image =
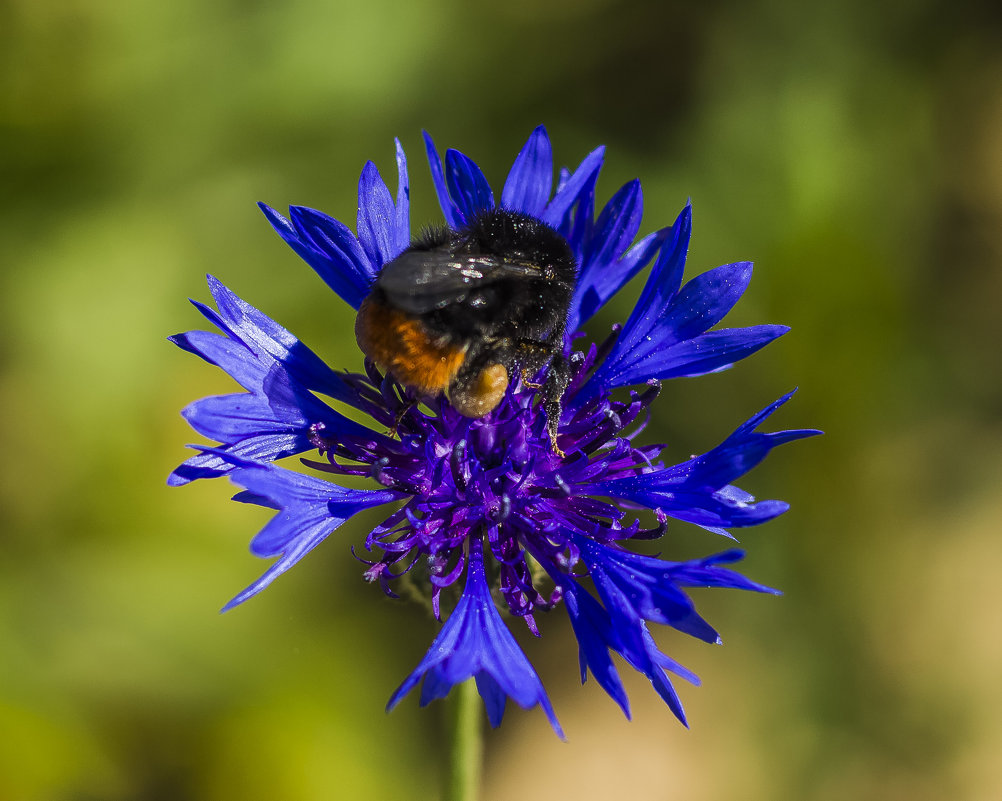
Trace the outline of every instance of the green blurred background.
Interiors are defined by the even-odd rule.
[[[400,136],[411,157],[414,226],[438,220],[419,130],[476,158],[496,187],[533,126],[547,124],[559,164],[575,165],[597,143],[609,145],[600,197],[639,175],[646,191],[646,231],[669,223],[690,195],[695,207],[690,274],[745,257],[757,261],[755,279],[731,323],[788,322],[794,331],[730,372],[666,386],[648,441],[667,441],[678,458],[713,445],[750,413],[798,383],[800,394],[775,419],[776,427],[821,426],[827,436],[781,449],[741,484],[758,495],[792,501],[787,516],[743,535],[749,575],[785,589],[783,599],[704,591],[697,599],[727,643],[718,649],[667,634],[662,645],[703,677],[703,688],[680,687],[693,729],[680,727],[642,679],[628,678],[636,719],[628,723],[594,682],[578,685],[576,650],[563,614],[545,619],[543,640],[526,643],[570,739],[559,743],[540,712],[510,708],[502,729],[489,735],[485,799],[606,798],[772,801],[1002,799],[1002,590],[996,577],[1002,558],[1002,314],[1002,14],[997,3],[713,1],[704,4],[594,0],[468,4],[456,0],[244,3],[7,0],[0,8],[0,160],[2,531],[0,570],[0,800],[22,801],[438,798],[443,766],[443,703],[420,711],[413,697],[388,716],[383,703],[424,652],[435,630],[420,610],[385,600],[348,554],[367,529],[346,528],[260,597],[223,617],[215,611],[265,567],[246,550],[265,513],[227,502],[232,487],[216,481],[168,491],[164,479],[194,438],[177,413],[191,399],[233,389],[224,375],[167,344],[166,335],[201,325],[185,297],[205,298],[208,271],[295,332],[337,367],[359,364],[347,310],[272,232],[253,202],[312,205],[352,223],[359,169],[371,157],[395,186],[392,137]],[[677,525],[663,545],[668,556],[713,552],[725,543]],[[624,296],[596,328],[628,313]]]

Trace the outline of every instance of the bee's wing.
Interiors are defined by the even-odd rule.
[[[463,301],[471,289],[507,279],[517,279],[539,275],[540,269],[530,264],[508,261],[492,255],[459,255],[438,251],[407,251],[384,266],[376,281],[386,295],[391,304],[407,312],[420,314]]]

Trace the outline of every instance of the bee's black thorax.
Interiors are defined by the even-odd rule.
[[[458,230],[443,228],[429,230],[411,246],[413,251],[446,252],[459,256],[479,256],[496,257],[508,263],[534,268],[530,274],[504,278],[489,283],[471,284],[468,295],[461,302],[444,306],[429,314],[426,321],[430,328],[464,337],[486,336],[497,337],[510,336],[539,339],[558,329],[562,337],[567,312],[576,281],[576,267],[570,247],[560,234],[536,219],[519,213],[496,209],[481,214],[465,227]]]

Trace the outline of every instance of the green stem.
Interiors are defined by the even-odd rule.
[[[454,691],[455,696],[452,722],[451,773],[447,797],[449,801],[477,801],[479,796],[483,749],[482,702],[477,690],[475,680],[471,677]]]

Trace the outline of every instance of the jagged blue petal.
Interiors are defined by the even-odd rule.
[[[464,218],[461,212],[450,196],[441,159],[430,135],[425,130],[423,134],[425,142],[427,157],[437,197],[446,222],[451,228],[457,228],[462,225]]]
[[[549,201],[552,187],[553,169],[552,148],[544,126],[540,125],[533,132],[517,156],[508,176],[502,192],[501,204],[504,208],[539,217]]]
[[[595,561],[593,552],[581,553],[602,600],[602,606],[570,576],[555,577],[567,596],[571,597],[568,608],[581,649],[582,668],[586,663],[600,683],[630,716],[619,697],[618,677],[609,673],[610,664],[607,650],[619,653],[629,665],[647,677],[656,691],[683,724],[687,725],[685,714],[677,693],[665,674],[665,670],[669,670],[698,685],[698,677],[660,652],[650,636],[642,615],[632,604],[628,593]],[[591,572],[591,564],[596,564],[595,573]],[[573,605],[577,612],[570,612]]]
[[[395,210],[395,216],[391,238],[395,252],[400,253],[410,245],[410,223],[409,210],[410,190],[406,156],[399,139],[395,139],[396,159],[398,174],[398,186]]]
[[[490,187],[480,168],[468,157],[456,150],[450,149],[446,152],[445,167],[445,176],[449,194],[463,222],[469,222],[480,213],[494,208],[494,198]]]
[[[209,285],[219,311],[195,304],[224,334],[195,331],[170,338],[181,348],[198,355],[227,372],[249,392],[212,397],[191,404],[182,413],[196,431],[217,441],[227,451],[261,460],[278,459],[314,448],[309,435],[315,425],[323,428],[326,435],[372,437],[372,431],[337,412],[312,393],[317,392],[357,405],[358,394],[298,339],[210,276]],[[233,467],[214,455],[201,454],[185,461],[167,480],[172,487],[199,478],[215,477],[230,471]]]
[[[707,588],[711,587],[737,589],[775,595],[782,594],[779,590],[751,580],[738,572],[719,566],[738,562],[744,558],[745,552],[739,549],[730,550],[699,559],[672,563],[662,562],[672,565],[671,580],[680,586]],[[638,557],[642,565],[650,558],[629,553],[623,564],[638,564],[632,557]]]
[[[217,324],[230,338],[244,343],[253,357],[268,369],[275,363],[279,363],[294,379],[308,389],[319,392],[347,403],[354,403],[356,394],[337,373],[289,331],[243,300],[212,276],[208,276],[209,288],[218,309]]]
[[[691,209],[686,205],[666,240],[636,307],[621,331],[611,351],[586,384],[581,396],[586,399],[598,388],[624,386],[655,380],[700,375],[725,369],[788,331],[787,326],[765,325],[705,332],[723,318],[744,292],[750,278],[752,265],[746,262],[722,266],[700,275],[679,289],[691,230]]]
[[[290,431],[285,433],[270,431],[264,434],[248,436],[230,445],[201,452],[182,463],[170,475],[167,482],[169,486],[181,486],[199,479],[219,477],[233,471],[233,457],[264,462],[276,461],[282,458],[309,450],[313,447],[306,431]],[[224,452],[231,458],[224,458],[220,453]]]
[[[717,632],[698,615],[692,602],[672,581],[671,570],[674,564],[651,558],[652,564],[629,558],[637,555],[615,550],[585,537],[577,537],[574,542],[581,549],[581,557],[615,625],[638,618],[670,626],[707,642],[714,643],[719,639]]]
[[[248,347],[241,340],[228,336],[205,331],[196,330],[170,336],[168,340],[183,350],[197,355],[209,363],[221,368],[241,386],[250,391],[259,390],[262,386],[268,367],[259,360],[248,356]]]
[[[568,331],[578,330],[586,322],[647,265],[662,246],[672,229],[668,227],[650,234],[643,238],[612,264],[606,265],[604,269],[591,269],[587,276],[580,277],[568,316]]]
[[[309,426],[311,422],[299,407],[282,405],[277,410],[268,397],[247,393],[205,397],[190,404],[181,413],[196,432],[218,442],[235,442],[253,435],[271,433],[291,433]]]
[[[501,725],[508,697],[500,685],[488,672],[481,672],[475,676],[476,687],[483,700],[490,725],[495,728]],[[428,682],[427,678],[422,689],[427,688]]]
[[[223,612],[230,609],[258,593],[320,543],[334,530],[359,511],[399,500],[404,497],[401,493],[388,490],[360,490],[344,488],[329,482],[272,465],[257,463],[220,453],[222,457],[235,463],[230,475],[232,481],[254,495],[267,499],[271,507],[280,510],[252,540],[251,549],[255,555],[263,557],[280,556],[263,575],[225,605]]]
[[[556,570],[551,570],[551,575],[563,592],[563,599],[574,633],[579,645],[579,657],[582,684],[589,669],[598,683],[620,707],[627,718],[631,717],[628,697],[611,658],[610,650],[618,641],[613,632],[608,613],[602,607],[578,582]]]
[[[671,227],[671,233],[665,240],[635,307],[623,327],[623,333],[619,340],[619,347],[626,351],[643,339],[652,321],[667,308],[681,286],[691,234],[692,220],[692,206],[687,203]]]
[[[736,329],[723,329],[706,333],[650,353],[633,361],[624,359],[605,368],[603,378],[611,386],[627,386],[655,379],[660,380],[681,377],[693,377],[721,371],[730,367],[736,362],[752,354],[789,331],[789,327],[782,325],[760,325]]]
[[[275,230],[300,257],[309,264],[332,290],[353,308],[357,309],[368,292],[376,272],[355,236],[344,224],[316,210],[295,206],[290,208],[290,220],[264,203],[258,203],[260,208]]]
[[[621,386],[626,384],[625,376],[635,362],[651,351],[657,351],[660,344],[653,336],[659,319],[667,314],[680,287],[691,233],[691,206],[687,204],[678,217],[665,238],[657,258],[636,305],[620,332],[612,350],[587,383],[581,395],[586,397],[603,385]]]
[[[636,669],[648,677],[657,691],[684,724],[685,718],[678,695],[663,671],[669,670],[698,685],[698,677],[658,650],[644,621],[666,624],[710,643],[720,642],[717,633],[696,612],[683,587],[722,587],[777,594],[776,590],[749,580],[740,574],[718,566],[742,559],[743,552],[734,550],[699,560],[671,562],[602,545],[586,536],[573,536],[573,540],[604,604],[600,607],[571,577],[556,577],[566,596],[574,600],[567,606],[583,649],[588,646],[587,658],[582,649],[582,662],[598,666],[602,676],[607,678],[607,656],[600,653],[603,647],[617,651]],[[587,619],[580,613],[583,608],[588,610]],[[583,643],[580,632],[588,632]]]
[[[400,252],[396,248],[395,234],[396,212],[392,197],[375,164],[371,160],[365,164],[360,176],[358,189],[357,238],[369,261],[376,271]]]
[[[588,319],[647,264],[672,230],[666,229],[647,236],[631,249],[632,244],[639,230],[643,209],[642,192],[639,181],[635,180],[623,186],[606,205],[596,222],[591,223],[591,208],[584,220],[580,219],[584,206],[578,205],[571,227],[571,235],[582,242],[577,254],[580,267],[577,286],[569,313],[568,330],[575,330]],[[589,206],[593,203],[594,189],[590,185],[586,200]]]
[[[589,186],[593,186],[603,162],[605,147],[599,147],[589,153],[574,172],[559,186],[558,190],[547,205],[541,216],[542,221],[559,231],[571,209],[580,200],[582,192]]]
[[[729,538],[734,539],[727,529],[742,528],[759,525],[775,518],[789,510],[789,503],[777,500],[749,501],[735,502],[726,498],[726,490],[716,493],[707,493],[703,492],[691,493],[679,492],[665,498],[663,505],[657,507],[669,517],[694,524],[716,534]]]
[[[692,338],[704,332],[721,320],[734,306],[746,289],[751,278],[753,266],[749,261],[721,266],[703,273],[690,281],[676,294],[665,314],[659,321],[659,326],[666,334],[659,339],[666,345]]]
[[[447,694],[453,686],[475,676],[492,718],[491,725],[499,725],[504,703],[499,703],[499,692],[511,698],[526,710],[539,703],[558,736],[564,737],[548,698],[536,673],[501,618],[493,602],[484,572],[482,542],[475,537],[471,542],[465,589],[456,607],[443,626],[424,658],[390,698],[386,709],[391,709],[423,679],[421,706]]]
[[[586,176],[569,210],[565,213],[562,221],[554,225],[570,244],[576,263],[580,266],[592,240],[595,223],[594,215],[595,209],[595,189],[600,169],[594,169]],[[562,195],[571,175],[565,171],[561,174],[567,177],[563,180],[558,189],[557,195]]]
[[[767,433],[757,432],[756,427],[793,396],[792,391],[770,404],[741,425],[719,445],[707,452],[678,464],[644,473],[592,484],[592,492],[661,509],[666,515],[708,527],[739,527],[759,524],[786,511],[788,505],[780,501],[763,501],[755,504],[752,496],[729,485],[763,460],[773,448],[785,443],[819,434],[816,429],[798,429]]]
[[[595,223],[593,235],[581,267],[580,277],[587,280],[589,270],[609,264],[619,257],[632,243],[639,231],[643,210],[643,198],[640,180],[634,179],[620,188],[606,204]]]

